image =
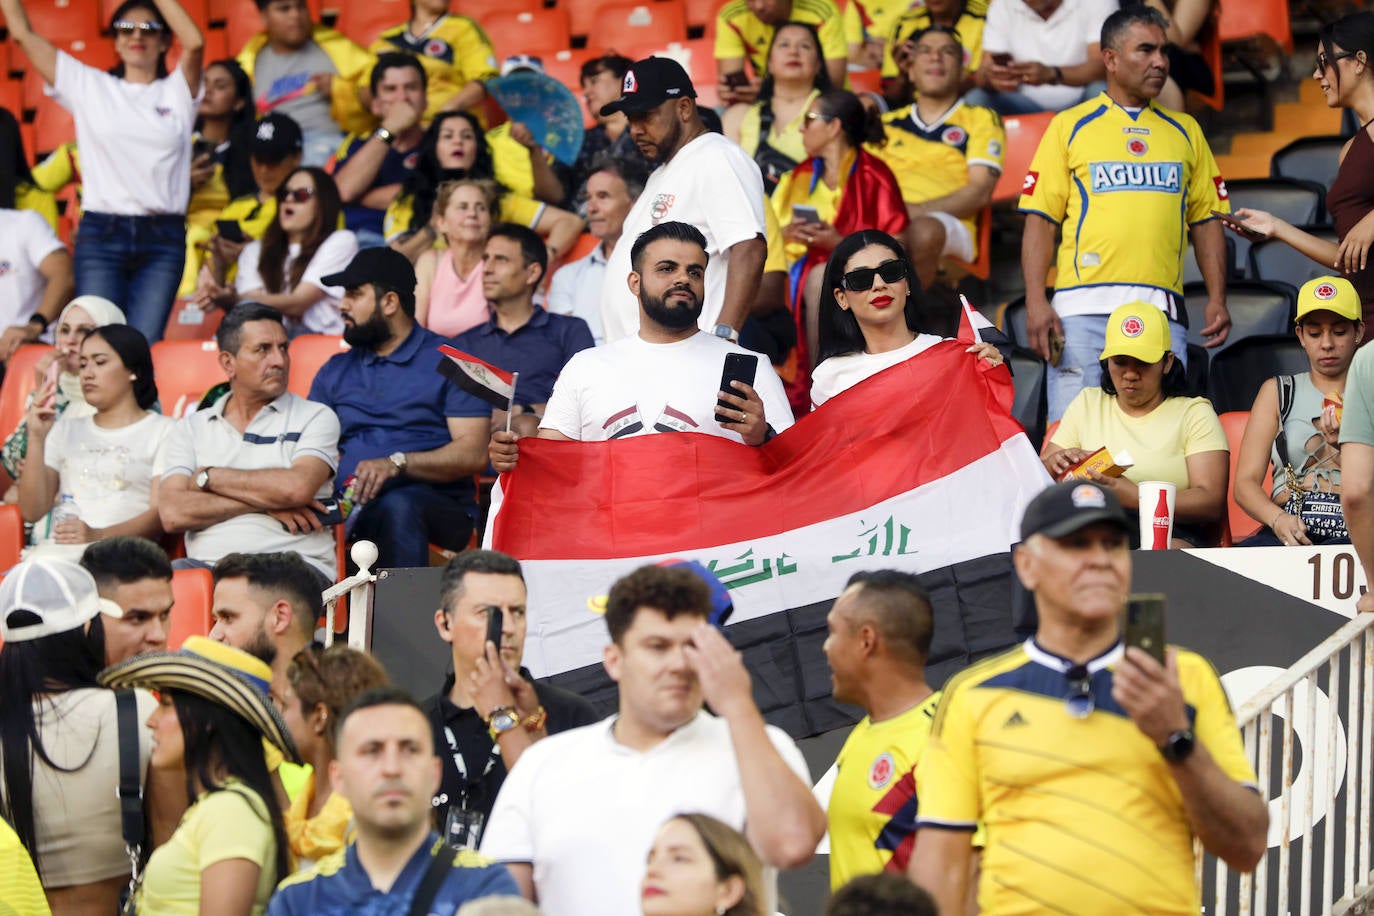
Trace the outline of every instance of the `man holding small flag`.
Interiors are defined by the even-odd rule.
[[[430,542],[456,551],[466,548],[476,514],[475,490],[468,478],[485,468],[491,409],[436,370],[449,360],[438,351],[446,339],[415,324],[414,271],[406,257],[385,247],[361,250],[343,271],[321,279],[346,290],[340,306],[345,325],[344,339],[352,348],[331,358],[317,373],[309,399],[331,406],[341,419],[340,458],[336,491],[353,510],[347,520],[350,536],[371,539],[379,548],[379,568],[427,566]],[[493,384],[510,384],[509,376],[496,372]]]

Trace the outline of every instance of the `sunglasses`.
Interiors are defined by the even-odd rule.
[[[117,35],[123,37],[131,37],[136,33],[140,33],[145,36],[153,36],[163,31],[163,24],[153,21],[137,22],[122,20],[112,23],[112,31]]]
[[[1065,699],[1066,710],[1070,716],[1076,719],[1082,719],[1087,717],[1095,710],[1095,700],[1092,692],[1091,675],[1084,665],[1075,665],[1067,670],[1065,674],[1071,692]]]
[[[1329,56],[1324,52],[1317,53],[1317,70],[1324,71],[1331,65],[1341,60],[1356,56],[1357,51],[1342,51]]]
[[[879,265],[875,268],[859,268],[848,272],[843,275],[841,283],[843,289],[859,292],[868,290],[872,288],[876,277],[880,277],[886,283],[894,283],[906,277],[906,267],[902,261],[895,259],[891,259]]]
[[[814,121],[828,121],[833,120],[833,116],[818,112],[812,112],[810,111],[805,114],[805,120],[809,122]]]
[[[300,187],[292,189],[288,189],[283,187],[277,191],[277,199],[282,202],[304,203],[314,197],[316,192],[313,188]]]

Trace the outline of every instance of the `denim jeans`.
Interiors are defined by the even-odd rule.
[[[150,344],[160,339],[176,295],[185,263],[186,228],[184,215],[121,216],[87,211],[81,219],[75,245],[74,268],[75,288],[78,295],[92,294],[107,298],[124,310],[128,324],[143,333]]]
[[[1060,318],[1066,342],[1059,366],[1048,366],[1047,389],[1048,423],[1061,419],[1068,405],[1082,388],[1097,387],[1101,381],[1100,355],[1105,343],[1105,333],[1108,316],[1104,314],[1071,316]],[[1172,350],[1182,366],[1186,368],[1186,342],[1187,330],[1179,323],[1171,320],[1169,324]]]
[[[991,108],[1003,117],[1040,112],[1046,110],[1037,102],[1020,92],[1008,92],[992,91],[976,88],[969,91],[964,98],[965,104]],[[1096,81],[1083,87],[1083,92],[1079,99],[1071,104],[1077,104],[1095,97],[1106,89],[1106,82]]]
[[[461,551],[467,547],[476,510],[470,481],[439,487],[412,480],[391,483],[371,502],[358,509],[351,535],[354,539],[367,539],[376,544],[379,552],[376,568],[406,568],[427,566],[429,561],[429,544],[433,542],[450,550]]]

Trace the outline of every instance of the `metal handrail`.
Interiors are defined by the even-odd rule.
[[[325,610],[325,645],[333,645],[335,630],[335,617],[338,599],[347,595],[349,612],[348,647],[363,651],[367,651],[370,632],[370,619],[372,611],[372,587],[377,577],[371,570],[378,557],[378,548],[372,541],[358,540],[351,548],[350,555],[358,570],[355,574],[344,579],[327,589],[322,594]]]

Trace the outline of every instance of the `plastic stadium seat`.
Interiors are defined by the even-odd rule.
[[[341,337],[333,335],[305,334],[293,339],[290,344],[291,364],[288,379],[288,390],[303,398],[308,397],[311,385],[317,372],[330,357],[350,349]]]
[[[253,0],[232,0],[226,5],[225,38],[228,55],[233,58],[240,52],[250,39],[263,30],[262,16]],[[211,17],[216,18],[212,7]]]
[[[1239,179],[1226,182],[1232,211],[1244,208],[1264,210],[1296,226],[1321,222],[1324,211],[1325,188],[1315,183],[1283,178],[1264,179]]]
[[[207,0],[208,15],[211,22],[224,23],[231,21],[237,16],[245,16],[252,22],[257,23],[257,28],[261,29],[261,17],[254,0]],[[321,0],[305,0],[314,23],[321,22],[323,4]],[[232,48],[234,54],[240,48]]]
[[[598,11],[603,7],[616,2],[616,0],[558,0],[556,5],[568,14],[571,34],[583,38],[590,37],[593,33],[594,24]],[[589,42],[589,46],[594,44],[600,47],[614,47],[619,38],[615,33],[607,35],[599,35],[596,42]]]
[[[1249,410],[1260,387],[1265,380],[1278,374],[1293,374],[1309,371],[1307,355],[1294,335],[1290,333],[1277,336],[1252,337],[1238,342],[1212,358],[1209,374],[1209,396],[1218,414],[1228,411]]]
[[[1299,287],[1308,280],[1316,277],[1335,274],[1334,268],[1314,261],[1295,249],[1277,240],[1272,239],[1249,246],[1249,275],[1255,279],[1280,281]],[[1304,226],[1304,230],[1313,235],[1336,244],[1337,238],[1333,228],[1320,226]]]
[[[1274,153],[1271,160],[1271,175],[1276,178],[1289,178],[1313,182],[1328,190],[1337,173],[1339,154],[1348,138],[1336,135],[1315,137],[1305,137],[1295,140]]]
[[[572,42],[567,10],[558,8],[529,11],[505,11],[491,14],[486,17],[484,27],[496,50],[498,58],[521,53],[537,55],[552,53],[568,48]]]
[[[655,45],[687,41],[686,9],[681,0],[649,0],[641,3],[620,3],[599,7],[593,22],[592,35],[614,35],[633,45],[651,44]]]
[[[1203,281],[1203,277],[1195,256],[1193,245],[1190,241],[1185,250],[1183,264],[1183,273],[1182,277],[1184,285]],[[1237,264],[1237,236],[1227,230],[1225,234],[1227,274],[1228,278],[1238,275]],[[1248,242],[1245,250],[1248,251]]]
[[[0,73],[0,107],[5,109],[15,116],[16,120],[21,120],[23,105],[23,81],[4,78]]]
[[[20,561],[24,542],[24,525],[22,515],[17,505],[11,504],[0,505],[0,574],[4,573]]]
[[[193,341],[202,341],[212,339],[224,315],[223,309],[202,310],[191,303],[189,299],[177,299],[169,316],[162,336],[162,340]]]
[[[1261,526],[1242,509],[1235,500],[1234,491],[1240,447],[1251,412],[1247,409],[1224,412],[1218,415],[1226,435],[1230,452],[1230,486],[1228,490],[1228,527],[1232,542],[1240,542],[1258,531]],[[1263,487],[1268,493],[1272,486],[1272,465],[1265,475]]]
[[[1017,346],[1007,362],[1013,378],[1014,390],[1012,414],[1021,424],[1032,443],[1040,441],[1044,438],[1047,415],[1046,383],[1046,363],[1030,350]]]
[[[1221,0],[1218,28],[1220,40],[1225,43],[1267,36],[1279,43],[1284,50],[1291,54],[1294,50],[1288,0]]]
[[[7,437],[18,425],[25,415],[28,396],[34,388],[34,365],[54,348],[45,344],[28,344],[20,347],[6,365],[3,380],[0,384],[0,429],[4,430],[0,437]]]
[[[178,569],[173,572],[172,585],[174,600],[169,629],[167,649],[171,651],[179,649],[187,637],[194,635],[208,636],[213,624],[212,612],[213,602],[213,576],[209,569]]]
[[[73,39],[100,40],[103,24],[99,19],[96,5],[86,0],[30,0],[24,7],[29,20],[35,31],[54,42]]]
[[[1213,351],[1193,343],[1186,343],[1187,361],[1185,372],[1185,383],[1188,395],[1194,397],[1205,397],[1207,393],[1207,384],[1210,361],[1210,355]]]
[[[1225,99],[1224,72],[1222,45],[1218,24],[1220,15],[1214,8],[1202,30],[1197,37],[1200,52],[1212,75],[1215,89],[1211,95],[1196,93],[1203,102],[1213,109],[1219,111],[1223,108]]]
[[[1004,158],[1004,168],[993,191],[993,203],[1016,202],[1020,196],[1029,165],[1054,113],[1046,112],[1024,115],[1016,115],[1003,120],[1006,136],[1006,146]]]
[[[1227,284],[1227,304],[1232,320],[1232,326],[1225,342],[1212,350],[1213,357],[1243,339],[1258,336],[1281,335],[1291,332],[1296,298],[1296,289],[1287,283],[1237,280]],[[1205,286],[1199,283],[1185,285],[1184,296],[1189,322],[1188,339],[1191,344],[1201,345],[1205,342],[1200,332],[1205,325],[1204,312],[1208,297]]]
[[[543,8],[542,0],[464,0],[458,12],[474,19],[485,26],[486,18],[493,13],[506,12],[533,11]]]
[[[218,361],[218,347],[214,341],[158,341],[151,348],[159,398],[164,414],[178,419],[194,411],[199,401],[208,390],[227,379]]]
[[[406,0],[368,0],[364,2],[353,0],[342,4],[336,26],[338,30],[365,48],[370,46],[381,31],[410,20],[410,3]]]
[[[75,140],[75,127],[73,118],[67,110],[51,100],[45,100],[38,108],[33,122],[35,147],[33,151],[35,160],[41,159],[67,142]]]
[[[209,5],[208,0],[184,0],[181,5],[196,23],[203,32],[207,30],[210,19]],[[99,22],[102,28],[108,25],[115,11],[124,0],[100,0],[98,12]],[[204,59],[208,62],[213,59],[208,56]]]
[[[685,8],[688,28],[701,28],[708,37],[714,37],[717,13],[727,0],[685,0]]]

